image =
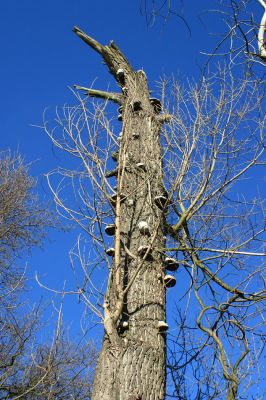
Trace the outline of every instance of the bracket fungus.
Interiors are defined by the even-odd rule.
[[[138,139],[140,136],[141,135],[137,132],[133,132],[132,135],[133,139]]]
[[[118,121],[122,121],[122,118],[123,108],[121,105],[118,109]]]
[[[179,266],[178,262],[175,258],[167,257],[166,257],[164,261],[165,270],[166,269],[170,271],[175,271],[177,270]]]
[[[124,70],[125,69],[119,68],[116,73],[117,78],[121,84],[124,84],[125,82],[125,74]]]
[[[147,76],[144,70],[142,69],[138,70],[137,69],[136,73],[139,74],[143,75],[147,80]]]
[[[115,234],[115,225],[113,224],[109,224],[111,225],[107,225],[105,228],[105,233],[109,236],[114,236]]]
[[[112,247],[109,248],[105,250],[107,251],[105,251],[107,255],[113,257],[115,254],[115,249]]]
[[[129,322],[125,320],[123,321],[121,321],[121,327],[124,329],[128,329],[129,325]]]
[[[146,169],[145,164],[141,162],[137,163],[136,166],[137,168],[142,170],[145,171]]]
[[[117,193],[115,193],[109,197],[110,202],[113,204],[115,204],[117,200]],[[121,193],[120,194],[120,202],[121,202],[125,201],[126,197],[125,194]]]
[[[170,275],[165,275],[164,279],[164,283],[166,287],[170,288],[175,286],[176,284],[176,278],[174,276]]]
[[[156,196],[154,199],[155,204],[159,209],[163,209],[164,208],[167,201],[167,197],[162,195],[158,195],[160,196]]]
[[[151,249],[148,249],[151,247],[147,245],[143,245],[139,246],[139,247],[137,251],[138,255],[143,257],[148,251],[148,255],[150,255]]]
[[[148,235],[150,233],[150,229],[148,223],[145,221],[140,221],[138,224],[138,228],[141,234]]]
[[[133,111],[137,112],[135,111],[140,111],[142,109],[141,102],[142,101],[136,100],[132,102],[131,101],[131,106],[133,110]]]
[[[161,101],[159,99],[155,98],[150,98],[150,101],[151,103],[154,108],[155,112],[159,114],[162,110],[162,108]]]
[[[164,333],[168,330],[168,324],[164,321],[158,321],[158,328],[159,332]]]

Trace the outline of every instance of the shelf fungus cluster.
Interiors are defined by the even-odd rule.
[[[149,170],[149,161],[143,147],[142,136],[146,133],[141,133],[143,129],[133,130],[128,135],[124,127],[125,121],[123,120],[126,112],[140,113],[143,109],[141,100],[136,99],[129,102],[127,106],[121,102],[118,111],[118,121],[123,122],[123,130],[117,135],[117,140],[119,147],[125,146],[124,142],[124,138],[128,137],[141,149],[137,154],[139,161],[133,163],[127,162],[126,166],[123,167],[125,171],[133,172],[139,176],[145,176]],[[146,220],[142,219],[136,223],[136,227],[143,238],[143,242],[137,248],[135,256],[141,260],[150,262],[154,261],[153,247],[150,243],[148,237],[152,237],[153,232],[150,223]],[[173,288],[176,284],[176,277],[165,272],[178,270],[178,263],[176,259],[165,256],[163,263],[163,269],[158,278],[165,288]],[[168,205],[168,194],[165,188],[161,186],[161,189],[157,195],[153,195],[152,203],[158,209],[163,212]],[[121,150],[117,148],[111,155],[112,160],[117,163],[117,167],[112,171],[105,175],[107,177],[117,177],[120,167],[120,154]],[[126,78],[124,69],[119,68],[116,73],[116,79],[122,86],[123,95],[127,95]],[[162,109],[161,101],[155,98],[150,98],[150,103],[153,107],[155,114],[159,114]],[[158,333],[165,335],[169,327],[165,321],[159,320],[157,325]],[[135,205],[133,198],[128,194],[129,198],[124,194],[120,192],[120,203],[127,201],[127,206],[131,207]],[[117,189],[113,188],[114,193],[107,198],[112,206],[116,205],[118,194]],[[110,224],[105,227],[105,231],[108,236],[115,236],[115,224]],[[122,318],[119,324],[121,331],[125,331],[129,329],[129,321]],[[112,246],[105,250],[106,256],[115,257],[115,250]],[[141,195],[143,187],[135,187],[136,196]],[[127,153],[127,160],[130,159],[132,153]],[[125,155],[123,147],[121,154]],[[141,71],[136,72],[141,74]]]
[[[156,375],[152,381],[154,395],[148,397],[164,398],[163,392],[165,385],[165,335],[168,329],[166,318],[165,289],[173,287],[176,282],[175,277],[166,273],[167,270],[176,271],[178,263],[169,257],[163,259],[159,249],[163,247],[164,239],[163,217],[169,201],[164,189],[160,135],[163,122],[161,113],[162,107],[160,100],[151,96],[145,72],[141,70],[135,71],[113,41],[104,46],[77,28],[73,31],[87,44],[99,54],[115,79],[120,89],[119,93],[76,87],[85,91],[87,95],[114,102],[118,109],[117,120],[122,123],[121,133],[117,132],[114,142],[118,148],[112,148],[109,161],[117,163],[113,169],[106,172],[104,177],[115,181],[105,186],[108,208],[103,210],[103,218],[113,216],[113,222],[107,221],[103,227],[105,235],[115,239],[113,244],[108,244],[105,249],[105,257],[113,257],[111,261],[110,275],[104,303],[104,343],[96,372],[94,390],[92,399],[106,398],[114,392],[114,382],[124,399],[143,397],[145,392],[142,386],[147,377],[147,370],[156,362]],[[137,364],[143,366],[138,371],[138,380],[134,379],[123,370]],[[105,366],[114,363],[114,353],[118,368],[112,368],[112,375],[107,375],[111,370]],[[107,143],[108,147],[113,136],[110,134]],[[107,135],[111,131],[108,124]],[[162,388],[159,395],[157,388]],[[148,352],[142,352],[147,348]]]

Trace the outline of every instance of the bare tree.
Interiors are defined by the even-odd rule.
[[[28,175],[28,167],[23,162],[22,158],[19,154],[13,155],[9,151],[0,153],[0,265],[1,287],[1,299],[4,300],[7,294],[12,292],[14,287],[22,283],[23,272],[18,267],[17,262],[20,257],[33,246],[40,245],[45,233],[46,228],[53,225],[51,215],[44,206],[41,205],[33,191],[35,184],[34,179]]]
[[[62,325],[62,308],[58,311],[54,335],[44,335],[45,328],[51,329],[51,320],[46,324],[43,320],[43,307],[25,310],[20,303],[15,305],[22,317],[14,310],[7,313],[2,321],[2,325],[0,333],[0,399],[7,399],[89,399],[92,385],[93,372],[96,355],[94,345],[84,338],[74,341],[69,339]],[[56,318],[52,318],[52,320],[56,322]]]
[[[258,356],[264,346],[263,319],[265,296],[265,266],[263,262],[265,251],[263,243],[265,228],[264,201],[248,183],[252,168],[263,164],[265,119],[261,105],[263,93],[260,95],[259,84],[253,81],[238,82],[228,71],[220,71],[217,75],[203,81],[200,86],[191,84],[188,90],[175,85],[176,108],[165,135],[169,150],[165,158],[166,171],[165,176],[169,177],[169,185],[172,189],[172,209],[168,231],[173,240],[172,245],[170,238],[167,249],[179,251],[179,257],[183,254],[182,264],[186,266],[189,277],[184,293],[190,293],[190,313],[195,311],[195,299],[199,304],[200,312],[196,311],[194,329],[198,327],[204,335],[197,335],[197,341],[189,341],[196,344],[194,352],[189,344],[191,357],[180,363],[186,365],[190,359],[197,358],[199,350],[201,355],[208,349],[201,371],[197,370],[197,379],[200,383],[203,393],[208,387],[208,395],[201,398],[223,398],[226,390],[228,399],[240,398],[251,383],[247,377],[251,370],[259,366]],[[210,367],[215,376],[211,386],[209,380],[203,385],[206,374],[210,377],[209,373]],[[188,313],[189,306],[185,304],[184,311]],[[224,386],[219,380],[224,376]],[[205,360],[212,360],[211,367]],[[176,248],[174,244],[176,240],[180,243]]]
[[[229,69],[219,68],[216,74],[203,78],[200,84],[190,83],[186,86],[171,82],[162,82],[162,101],[150,97],[146,76],[142,70],[134,72],[125,57],[114,43],[103,46],[76,27],[73,31],[87,44],[101,55],[121,89],[122,93],[113,93],[77,86],[90,97],[102,98],[104,102],[84,100],[75,92],[78,105],[66,107],[56,116],[56,127],[51,127],[44,119],[44,128],[55,146],[73,156],[76,161],[74,169],[60,167],[48,175],[48,181],[60,214],[75,222],[89,235],[88,244],[91,252],[86,253],[86,240],[80,237],[70,255],[77,288],[71,291],[82,298],[90,312],[104,324],[104,337],[95,377],[92,399],[165,399],[166,319],[165,291],[178,281],[178,292],[181,296],[177,318],[180,333],[175,336],[175,328],[168,333],[169,355],[168,364],[173,398],[222,399],[232,400],[249,396],[253,368],[259,368],[259,357],[264,347],[264,333],[265,272],[263,261],[265,254],[263,238],[265,227],[263,200],[245,183],[254,179],[253,170],[264,164],[264,141],[265,119],[263,109],[263,92],[258,81],[235,79]],[[108,100],[120,105],[118,119],[122,123],[122,133],[116,134],[117,125],[108,119]],[[113,170],[108,170],[113,162],[118,164]],[[167,271],[178,271],[176,277]],[[185,386],[189,379],[191,384],[189,388]],[[114,236],[114,243],[110,242],[110,236]]]
[[[22,296],[28,288],[25,282],[25,268],[19,267],[19,258],[25,255],[32,246],[40,245],[46,230],[49,226],[54,226],[56,219],[46,206],[42,205],[34,193],[35,183],[34,179],[29,176],[28,169],[19,154],[13,155],[9,152],[2,152],[0,160],[0,273],[1,280],[0,289],[0,399],[89,399],[95,356],[95,349],[92,343],[80,339],[75,342],[69,339],[62,324],[62,305],[55,313],[54,318],[49,319],[49,327],[51,331],[51,324],[55,323],[55,333],[49,336],[44,334],[44,329],[48,329],[48,322],[43,321],[44,307],[40,305],[30,306]]]
[[[255,2],[250,2],[246,0],[233,1],[233,0],[217,2],[217,7],[210,12],[221,22],[220,24],[223,28],[221,32],[210,32],[211,35],[215,34],[218,38],[213,49],[210,50],[202,49],[202,54],[208,55],[209,59],[218,56],[227,57],[231,66],[241,65],[246,64],[248,70],[252,73],[260,74],[260,69],[264,74],[264,69],[257,68],[257,63],[261,66],[265,66],[266,57],[265,48],[266,12],[266,5],[264,0],[258,0]]]

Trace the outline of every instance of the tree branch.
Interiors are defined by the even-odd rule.
[[[121,94],[112,92],[111,93],[109,92],[93,89],[88,88],[77,85],[74,85],[75,89],[85,91],[87,96],[101,98],[106,100],[110,100],[121,105],[123,101],[123,97]]]
[[[75,33],[87,44],[100,54],[102,55],[103,50],[103,46],[98,42],[94,39],[89,36],[84,32],[77,27],[76,26],[73,28],[73,32]]]

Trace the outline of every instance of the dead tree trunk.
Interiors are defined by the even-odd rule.
[[[115,249],[112,268],[104,305],[104,339],[96,371],[92,400],[154,400],[165,399],[165,333],[167,329],[165,322],[165,286],[164,257],[158,249],[164,247],[163,223],[166,195],[163,183],[162,160],[160,144],[160,134],[163,118],[160,114],[160,103],[155,99],[151,99],[145,74],[142,70],[135,72],[113,41],[108,46],[103,46],[75,27],[74,31],[80,38],[101,55],[122,90],[122,94],[110,93],[82,88],[86,90],[88,95],[105,98],[114,101],[120,105],[120,121],[122,118],[122,132],[119,138],[119,148],[117,157],[118,167],[116,171],[117,177],[117,196],[110,200],[114,208],[115,225],[109,227],[109,234],[114,230]]]

